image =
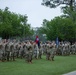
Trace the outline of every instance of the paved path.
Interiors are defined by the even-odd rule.
[[[74,72],[70,72],[66,74],[62,74],[65,75],[76,75],[76,71],[72,71]]]

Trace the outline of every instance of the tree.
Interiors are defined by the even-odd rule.
[[[32,35],[30,33],[33,33],[31,32],[31,28],[30,24],[27,23],[28,20],[26,19],[28,18],[27,15],[23,15],[14,13],[9,11],[8,9],[10,8],[7,7],[3,10],[0,9],[0,36],[3,38],[7,38],[14,37],[18,36],[21,37],[29,35]],[[28,31],[29,33],[27,33]]]
[[[76,21],[76,17],[75,14],[76,16],[76,11],[71,11],[69,7],[67,7],[64,9],[62,8],[64,15],[63,13],[62,17],[67,18],[73,19],[72,20],[74,23]]]
[[[65,5],[64,7],[63,5],[61,9],[64,11],[62,12],[66,15],[62,15],[66,17],[69,16],[74,20],[75,20],[76,11],[75,13],[76,9],[76,0],[43,0],[42,3],[42,5],[52,8],[56,8],[58,6],[64,4],[62,5],[66,4]]]
[[[49,21],[46,22],[44,19],[42,31],[47,35],[48,40],[55,40],[57,36],[58,37],[60,38],[58,39],[65,40],[70,40],[68,41],[73,40],[75,40],[76,39],[75,35],[76,27],[75,23],[74,25],[72,20],[68,18],[57,17],[56,16],[53,20]],[[44,22],[45,22],[45,23],[44,24]]]
[[[76,16],[75,15],[76,15],[76,0],[44,0],[42,1],[42,5],[46,6],[51,8],[55,8],[58,7],[59,5],[65,5],[65,6],[62,6],[62,8],[61,9],[63,10],[63,13],[64,13],[61,17],[63,19],[58,22],[58,21],[56,21],[57,23],[56,24],[58,23],[60,24],[61,23],[62,26],[63,24],[61,23],[63,21],[65,22],[66,26],[65,25],[61,27],[64,27],[65,32],[64,33],[66,33],[66,34],[63,35],[61,34],[62,38],[65,40],[66,39],[68,38],[70,40],[71,39],[72,40],[73,39],[73,40],[76,39]],[[48,34],[49,34],[49,32],[53,32],[50,34],[55,33],[55,31],[53,30],[53,28],[52,28],[51,24],[49,24],[50,23],[50,21],[47,22],[46,25],[43,24],[44,26],[43,27],[45,29],[45,26],[47,27],[49,26],[49,27],[51,27],[51,31],[48,32]],[[69,35],[69,37],[68,36],[65,38],[65,35],[68,34]],[[59,30],[57,26],[57,29],[56,30],[59,32]],[[56,32],[57,34],[54,35],[54,36],[57,36],[57,34],[60,34]],[[47,35],[48,36],[48,40],[50,38],[49,35]],[[52,23],[53,20],[54,20],[55,18],[52,20],[51,22]],[[70,29],[70,27],[72,27],[72,30]],[[73,34],[71,35],[71,32],[73,32]],[[68,26],[68,25],[72,25],[72,26]],[[67,33],[68,30],[70,31]],[[48,26],[46,26],[47,24]],[[48,28],[49,30],[50,28]],[[73,31],[73,29],[75,30]],[[74,36],[72,37],[72,35]],[[52,38],[54,38],[53,36]],[[66,23],[69,22],[69,23]],[[66,28],[66,31],[65,28]],[[66,21],[68,21],[66,22]],[[61,22],[59,23],[59,22]],[[75,25],[73,26],[73,25]],[[68,27],[66,28],[66,27]],[[67,29],[67,28],[69,28]],[[59,19],[58,19],[59,20]],[[65,20],[65,21],[64,20]],[[71,22],[71,23],[70,22]],[[70,24],[69,23],[70,23]],[[48,25],[49,24],[49,25]],[[75,27],[75,28],[74,27]],[[47,29],[47,28],[46,28]],[[55,29],[55,28],[54,28]],[[48,30],[47,30],[48,31]],[[63,32],[63,31],[62,31]],[[46,32],[45,32],[46,33]],[[70,34],[70,35],[69,35]],[[60,35],[59,35],[60,36]]]
[[[42,0],[42,5],[52,8],[56,8],[58,6],[62,4],[63,4],[67,5],[64,7],[69,6],[72,11],[74,7],[75,9],[76,3],[76,1],[74,0]]]
[[[0,18],[1,16],[0,25],[0,32],[2,37],[5,38],[3,37],[8,38],[9,36],[9,34],[10,36],[12,32],[12,28],[11,24],[9,20],[10,16],[10,12],[8,11],[8,7],[6,7],[4,11],[2,10],[0,10]],[[8,26],[7,27],[7,25],[8,25]]]

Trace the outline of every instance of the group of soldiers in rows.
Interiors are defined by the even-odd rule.
[[[27,60],[25,61],[32,63],[32,59],[35,59],[33,58],[38,59],[42,59],[42,55],[46,55],[46,59],[50,60],[54,60],[54,54],[55,48],[52,44],[48,43],[46,45],[41,43],[40,42],[40,46],[38,46],[36,42],[32,41],[28,41],[24,42],[22,40],[22,42],[14,40],[14,41],[9,40],[11,41],[6,41],[4,40],[0,42],[0,60],[3,61],[7,61],[5,60],[10,61],[10,60],[13,61],[11,60],[15,61],[16,58],[22,58],[20,59],[24,58]]]
[[[71,43],[69,42],[60,42],[59,44],[56,52],[58,52],[55,54],[60,55],[66,55],[64,56],[72,54],[76,54],[76,42]]]
[[[32,60],[35,59],[42,59],[42,55],[45,55],[47,60],[55,61],[54,60],[54,56],[57,55],[68,55],[74,53],[72,54],[76,54],[76,43],[75,43],[71,45],[70,44],[69,42],[64,42],[66,43],[63,42],[59,43],[58,47],[55,42],[56,41],[49,42],[51,41],[45,42],[47,43],[43,43],[41,42],[39,47],[36,42],[32,41],[27,40],[29,41],[23,41],[19,42],[21,41],[11,40],[10,41],[2,40],[0,43],[0,60],[3,61],[13,61],[11,60],[15,61],[16,58],[22,58],[20,59],[24,58],[25,58],[25,59],[28,63],[32,63]]]

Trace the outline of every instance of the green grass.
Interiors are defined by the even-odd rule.
[[[4,62],[0,62],[0,75],[61,75],[68,72],[76,70],[76,56],[74,55],[70,55],[72,56],[55,56],[55,61],[49,61],[45,59],[45,56],[42,57],[44,58],[36,60],[34,59],[32,64],[30,64],[26,63],[24,59],[16,59],[16,61]]]

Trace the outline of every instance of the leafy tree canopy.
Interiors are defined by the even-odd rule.
[[[33,34],[32,28],[31,28],[30,24],[27,23],[28,20],[26,19],[28,18],[27,15],[23,15],[14,13],[9,11],[8,9],[10,8],[6,7],[4,10],[0,9],[0,36],[3,38],[7,38],[16,36],[23,37],[27,37],[25,36]],[[28,32],[28,33],[27,34],[27,32]]]
[[[54,19],[50,21],[44,20],[43,23],[42,29],[42,33],[45,33],[47,36],[48,40],[55,40],[57,36],[58,37],[60,38],[58,39],[65,40],[75,40],[76,38],[76,33],[75,35],[76,31],[76,24],[74,24],[72,20],[69,18],[55,17]]]

